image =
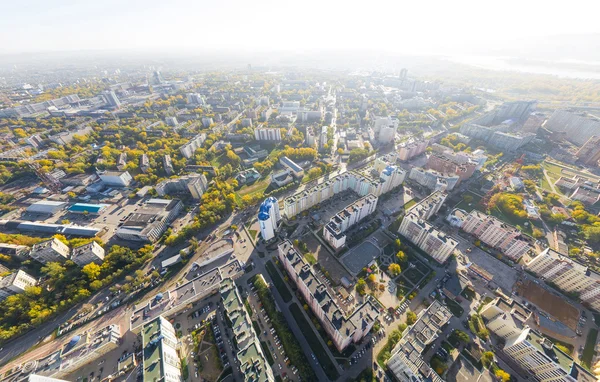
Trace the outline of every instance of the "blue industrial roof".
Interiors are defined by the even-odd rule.
[[[268,197],[268,198],[264,200],[259,209],[258,219],[264,221],[269,219],[271,208],[274,203],[278,203],[277,199],[274,197]]]
[[[92,213],[97,213],[101,211],[105,206],[106,205],[98,204],[97,204],[75,203],[68,210],[72,212],[82,212],[86,211]]]
[[[387,176],[389,176],[395,171],[397,167],[395,166],[388,165],[382,172]]]

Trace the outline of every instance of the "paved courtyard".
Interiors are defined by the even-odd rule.
[[[353,249],[342,257],[342,261],[349,270],[355,275],[357,274],[372,261],[376,259],[381,254],[381,249],[374,244],[373,242],[369,241],[365,241]]]

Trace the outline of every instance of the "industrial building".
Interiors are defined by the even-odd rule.
[[[281,219],[278,201],[275,197],[269,197],[263,201],[263,202],[260,206],[258,216],[258,220],[260,228],[261,236],[263,240],[267,241],[273,239],[278,229],[278,224]]]
[[[33,232],[50,235],[59,234],[86,237],[95,237],[102,229],[94,227],[81,226],[70,224],[55,224],[47,223],[12,220],[0,220],[0,226],[1,226],[8,230],[16,230],[24,232]]]
[[[364,197],[359,199],[346,207],[331,218],[329,222],[323,227],[323,236],[328,243],[336,250],[338,250],[344,246],[346,242],[346,237],[345,232],[350,228],[368,216],[375,212],[378,199],[374,194],[369,194]]]
[[[290,171],[291,173],[296,179],[301,180],[304,176],[304,172],[303,168],[287,157],[283,155],[280,159],[280,164]]]
[[[99,172],[98,175],[101,180],[104,184],[108,186],[119,187],[126,187],[130,185],[133,180],[131,176],[128,171],[123,172],[111,171],[106,171],[102,172]]]
[[[101,204],[92,204],[80,203],[76,203],[71,206],[68,209],[69,212],[79,214],[83,214],[98,215],[109,205]]]
[[[177,195],[188,194],[194,199],[200,199],[201,197],[208,188],[208,182],[206,178],[203,174],[189,174],[184,176],[176,178],[167,179],[157,184],[155,188],[159,196],[171,195],[173,194]]]
[[[402,339],[395,346],[387,363],[388,368],[400,382],[410,382],[421,381],[442,382],[444,381],[429,365],[423,358],[423,354],[427,346],[435,341],[441,332],[443,327],[448,323],[452,316],[451,312],[437,300],[434,300],[428,308],[421,311],[417,320],[403,335]]]
[[[600,159],[600,135],[595,135],[590,137],[582,147],[575,154],[578,159],[584,164],[590,166],[598,166]],[[600,134],[600,128],[599,131]]]
[[[13,257],[17,259],[24,260],[26,259],[30,250],[29,246],[10,244],[4,243],[0,243],[0,254],[7,255]]]
[[[104,259],[105,253],[104,249],[95,241],[91,241],[90,243],[86,244],[73,248],[71,259],[72,261],[81,267],[93,262],[99,265],[101,265]]]
[[[237,287],[232,279],[227,279],[222,281],[219,288],[223,306],[226,315],[229,320],[235,341],[238,350],[236,356],[242,376],[246,382],[275,382],[272,370],[262,350],[260,342],[254,329],[252,321],[237,290]]]
[[[68,246],[61,241],[55,238],[54,238],[35,244],[32,248],[30,255],[32,258],[44,264],[51,262],[63,262],[69,259],[70,250]]]
[[[309,306],[319,320],[323,328],[327,333],[337,350],[341,352],[352,343],[358,343],[367,335],[378,318],[380,309],[379,305],[367,296],[364,303],[358,306],[356,310],[347,317],[329,292],[327,286],[318,280],[309,264],[305,262],[303,258],[288,239],[278,245],[278,257],[291,280],[295,284]]]
[[[43,214],[52,215],[65,208],[67,204],[66,202],[54,201],[47,200],[44,200],[33,203],[25,210],[29,213]]]
[[[171,176],[174,172],[174,170],[171,159],[170,155],[166,154],[168,155],[164,155],[163,160],[163,166],[164,170],[167,175],[167,176]]]
[[[179,199],[168,200],[164,199],[150,199],[134,213],[126,219],[122,226],[116,231],[116,235],[123,240],[127,240],[147,242],[154,242],[160,238],[167,229],[169,225],[177,216],[184,206]]]
[[[1,301],[12,295],[17,294],[24,292],[27,287],[33,286],[37,285],[37,280],[22,270],[19,270],[15,272],[0,278],[0,301]]]

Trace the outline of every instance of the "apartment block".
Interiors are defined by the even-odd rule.
[[[163,167],[165,171],[165,173],[169,176],[173,174],[174,173],[174,169],[172,163],[170,155],[164,155],[163,160]]]
[[[175,195],[188,194],[194,199],[200,199],[203,194],[208,188],[208,182],[206,178],[203,174],[188,174],[188,175],[176,178],[167,179],[157,184],[155,188],[159,196],[175,194]]]
[[[94,241],[74,248],[73,249],[71,260],[81,267],[93,262],[99,265],[101,265],[104,259],[105,251],[99,244]]]
[[[345,232],[350,228],[362,220],[369,215],[375,212],[378,199],[374,194],[368,194],[368,195],[360,199],[349,205],[332,217],[330,221],[323,227],[323,235],[325,239],[333,248],[337,250],[344,246],[346,241],[346,237]]]
[[[459,182],[469,179],[474,173],[479,163],[469,160],[468,158],[466,162],[456,159],[454,155],[448,155],[444,153],[436,153],[434,152],[428,157],[427,168],[443,173],[456,174],[459,178]]]
[[[280,128],[257,127],[254,131],[256,141],[280,141],[282,140]]]
[[[425,152],[429,144],[429,140],[410,140],[410,141],[399,144],[397,150],[398,154],[398,158],[403,161],[407,161]]]
[[[139,167],[142,172],[145,173],[149,170],[150,167],[149,160],[148,156],[146,154],[142,154],[139,160]]]
[[[418,215],[421,219],[429,220],[433,215],[437,214],[440,209],[447,198],[447,193],[439,191],[435,191],[411,207],[406,213],[414,213]]]
[[[278,200],[274,197],[269,197],[263,201],[263,202],[260,206],[258,216],[259,225],[260,227],[261,237],[266,241],[273,239],[278,229],[278,224],[281,219]]]
[[[398,232],[431,256],[440,263],[443,263],[453,254],[458,242],[443,232],[438,230],[432,225],[422,218],[416,213],[408,213],[403,219],[400,225]]]
[[[569,293],[577,293],[581,301],[586,305],[596,310],[600,310],[600,275],[590,270],[584,265],[580,264],[550,248],[547,248],[532,259],[526,264],[526,268],[542,279],[553,283],[562,290]]]
[[[158,317],[145,325],[141,333],[143,353],[143,381],[150,381],[179,382],[182,380],[181,371],[181,363],[177,351],[177,345],[178,341],[175,330],[172,324],[163,317]]]
[[[68,246],[56,238],[53,238],[34,245],[31,250],[30,255],[32,258],[44,264],[51,262],[64,262],[69,258],[70,250]]]
[[[222,280],[219,288],[225,313],[230,321],[237,348],[236,356],[239,363],[240,371],[245,382],[274,382],[275,380],[272,370],[263,352],[256,333],[253,328],[252,321],[245,308],[234,281],[230,279]]]
[[[379,197],[402,184],[406,175],[405,171],[395,166],[389,166],[379,173],[373,169],[360,172],[356,171],[352,171],[341,174],[313,187],[289,197],[284,200],[284,213],[288,219],[296,215],[313,207],[344,191],[351,190],[363,197],[369,194]]]
[[[194,154],[197,149],[200,148],[206,139],[206,133],[202,133],[197,135],[192,138],[185,144],[180,147],[180,153],[187,159],[191,158]]]
[[[460,180],[459,176],[453,173],[443,173],[430,169],[425,169],[417,167],[412,167],[409,178],[424,187],[430,190],[449,191],[453,190]]]
[[[120,171],[126,170],[125,169],[127,165],[127,160],[128,158],[127,153],[123,152],[118,156],[117,163],[117,169]]]
[[[394,348],[392,354],[387,363],[388,368],[400,382],[410,382],[421,381],[442,382],[444,381],[429,365],[423,358],[422,354],[427,346],[436,340],[442,330],[442,327],[447,324],[452,316],[451,312],[438,301],[434,300],[432,304],[426,309],[421,312],[416,322],[404,333],[402,338]]]
[[[367,297],[366,301],[347,317],[340,308],[327,287],[317,279],[311,267],[302,257],[288,239],[278,246],[278,256],[290,278],[294,282],[332,341],[338,351],[342,351],[353,342],[358,342],[369,333],[379,315],[379,307],[371,298]]]
[[[600,135],[594,135],[589,138],[583,146],[582,145],[575,155],[580,161],[586,165],[593,166],[597,166],[600,159]]]
[[[37,285],[37,280],[22,270],[19,270],[4,277],[0,277],[0,301],[1,301],[12,295],[22,293],[28,287]]]
[[[500,250],[506,256],[514,261],[518,261],[522,256],[529,252],[532,248],[528,242],[524,240],[520,231],[492,216],[487,215],[477,210],[473,210],[468,214],[464,211],[453,211],[453,214],[457,213],[465,217],[463,222],[459,224],[460,228],[464,231],[474,236],[490,247]]]

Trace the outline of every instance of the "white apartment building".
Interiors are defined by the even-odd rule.
[[[436,340],[441,331],[443,326],[451,319],[452,313],[438,301],[434,300],[432,304],[426,309],[421,312],[416,322],[404,333],[402,338],[392,351],[392,354],[387,363],[388,368],[400,382],[411,382],[428,380],[434,382],[442,382],[444,381],[428,364],[421,355],[427,346]]]
[[[474,236],[490,247],[498,249],[506,256],[516,262],[532,248],[527,241],[523,240],[521,232],[515,228],[491,216],[485,214],[476,210],[472,210],[467,216],[464,211],[460,211],[461,215],[466,215],[465,220],[459,225],[464,231]]]
[[[418,215],[422,219],[428,220],[438,212],[447,198],[447,193],[439,191],[435,191],[411,207],[407,212],[413,213]]]
[[[108,186],[121,187],[125,187],[129,186],[133,179],[127,171],[123,172],[109,171],[104,171],[106,172],[97,173],[102,182]]]
[[[206,178],[203,174],[190,174],[185,176],[165,180],[157,184],[155,188],[159,196],[162,196],[170,194],[190,194],[195,199],[200,199],[203,194],[208,188],[208,182]]]
[[[312,207],[325,201],[346,190],[351,190],[363,197],[369,194],[372,194],[378,197],[401,185],[404,181],[406,174],[403,170],[395,166],[388,166],[380,173],[378,177],[373,178],[370,172],[361,173],[354,171],[347,172],[337,176],[285,199],[284,202],[284,213],[288,219]]]
[[[314,147],[315,145],[315,134],[314,130],[312,126],[308,126],[306,129],[305,138],[305,142],[306,146],[310,147]]]
[[[192,138],[185,144],[180,147],[180,151],[183,156],[187,159],[191,158],[194,154],[197,149],[200,148],[206,139],[206,133],[201,133]]]
[[[141,333],[143,352],[143,381],[152,381],[177,382],[182,381],[181,370],[181,363],[177,351],[177,345],[178,341],[175,330],[172,324],[163,317],[157,317],[156,319],[145,324]]]
[[[342,351],[353,342],[358,342],[369,333],[379,315],[379,306],[369,298],[353,312],[349,316],[345,316],[344,311],[337,305],[336,301],[330,294],[326,286],[317,279],[310,265],[304,261],[302,257],[289,240],[285,240],[278,247],[278,256],[290,278],[294,282],[332,341],[338,351]]]
[[[170,155],[164,155],[163,160],[163,165],[165,172],[168,176],[172,175],[174,173],[174,169],[172,163]]]
[[[378,199],[374,194],[368,194],[368,195],[352,203],[332,217],[330,221],[323,227],[323,235],[325,239],[333,248],[337,250],[344,246],[346,242],[346,237],[345,233],[348,229],[362,220],[369,215],[375,212]]]
[[[394,118],[386,117],[388,118],[379,118],[375,120],[374,127],[373,129],[378,136],[377,140],[381,144],[389,144],[394,143],[395,136],[399,125],[398,119]]]
[[[278,228],[278,224],[281,218],[278,201],[275,197],[266,198],[260,206],[258,216],[258,220],[260,228],[261,236],[263,240],[267,241],[273,239]]]
[[[97,242],[93,241],[92,242],[73,248],[71,259],[72,261],[81,267],[93,262],[99,265],[101,265],[104,259],[105,254],[105,250]]]
[[[142,154],[140,158],[139,163],[140,170],[144,173],[145,173],[149,170],[150,166],[149,159],[147,155],[146,154]]]
[[[256,333],[253,327],[251,318],[245,308],[242,300],[238,293],[237,288],[233,280],[228,279],[221,281],[220,288],[220,292],[224,310],[232,325],[232,329],[238,351],[236,355],[244,381],[249,382],[274,382],[275,380],[272,370],[263,352]]]
[[[422,186],[431,190],[450,191],[460,182],[460,178],[457,174],[443,173],[429,169],[425,169],[417,167],[412,167],[409,178]]]
[[[28,287],[37,285],[37,280],[22,270],[18,270],[18,271],[6,276],[0,278],[0,301],[1,301],[12,295],[21,293]]]
[[[553,283],[562,290],[569,293],[577,293],[581,301],[585,304],[596,310],[600,310],[600,275],[591,271],[585,266],[580,264],[550,248],[547,248],[532,259],[526,264],[526,268],[542,279]]]
[[[444,263],[453,253],[458,244],[458,242],[443,232],[439,231],[432,225],[415,213],[408,213],[401,222],[398,232],[431,256],[440,263]]]
[[[118,156],[117,163],[117,168],[119,171],[123,171],[126,168],[127,164],[128,157],[127,153],[123,152]]]
[[[34,259],[44,264],[51,262],[62,262],[66,261],[69,257],[70,250],[68,246],[56,238],[53,238],[34,245],[29,255]]]
[[[282,140],[280,128],[257,127],[254,132],[255,134],[255,139],[258,141],[280,141]]]

